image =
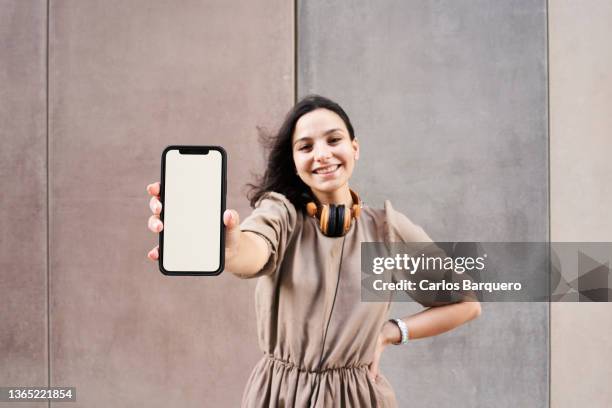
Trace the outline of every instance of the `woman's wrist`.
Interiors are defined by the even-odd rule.
[[[390,321],[386,321],[383,325],[381,332],[382,334],[383,343],[385,346],[387,345],[399,343],[401,340],[401,332],[398,326]]]

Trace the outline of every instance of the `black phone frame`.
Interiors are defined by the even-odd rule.
[[[160,200],[162,204],[162,210],[160,214],[160,219],[163,223],[164,218],[165,204],[165,184],[166,156],[169,151],[178,150],[180,154],[207,154],[212,150],[220,152],[222,159],[221,208],[219,219],[220,225],[220,252],[219,257],[220,261],[218,270],[213,271],[200,271],[196,272],[190,271],[170,271],[165,269],[163,265],[163,249],[164,231],[159,232],[159,258],[158,263],[160,271],[165,275],[170,276],[217,276],[223,272],[225,264],[225,228],[223,220],[223,215],[226,209],[227,169],[227,154],[224,148],[220,146],[190,145],[169,145],[162,151],[161,162]]]

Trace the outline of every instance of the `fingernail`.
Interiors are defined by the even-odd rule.
[[[157,232],[161,231],[162,227],[162,224],[159,222],[157,222],[155,227],[156,231],[159,231]]]

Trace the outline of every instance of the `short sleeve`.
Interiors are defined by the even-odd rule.
[[[406,251],[410,252],[409,256],[436,257],[445,258],[447,255],[445,251],[432,241],[423,228],[415,224],[407,217],[393,208],[390,202],[386,199],[385,204],[385,222],[384,233],[386,242],[409,244],[404,246]],[[407,292],[410,297],[425,307],[439,306],[459,301],[449,299],[450,295],[449,291],[441,291],[441,292],[426,290],[416,290]],[[392,278],[396,281],[404,279],[413,279],[417,276],[419,280],[426,280],[430,282],[439,282],[453,278],[448,272],[434,269],[426,269],[422,268],[417,271],[418,275],[405,275],[406,271],[395,271]],[[453,293],[454,297],[458,293]],[[460,298],[464,297],[461,293]]]
[[[421,227],[415,224],[407,217],[393,208],[389,200],[385,200],[385,239],[389,242],[422,243],[428,243],[433,241],[431,239]]]
[[[295,228],[297,217],[297,213],[292,203],[282,194],[275,192],[267,192],[256,202],[254,211],[240,225],[241,230],[255,233],[264,238],[268,245],[271,253],[269,258],[263,268],[254,275],[248,277],[257,277],[274,273],[277,270],[284,255],[285,250]]]

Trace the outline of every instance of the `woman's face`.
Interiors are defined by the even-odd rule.
[[[315,195],[320,194],[329,195],[339,191],[348,186],[348,181],[353,171],[355,163],[359,156],[359,143],[355,140],[351,141],[349,133],[343,120],[333,111],[321,108],[310,112],[300,117],[296,124],[292,140],[293,157],[297,172],[300,178],[311,188]]]

